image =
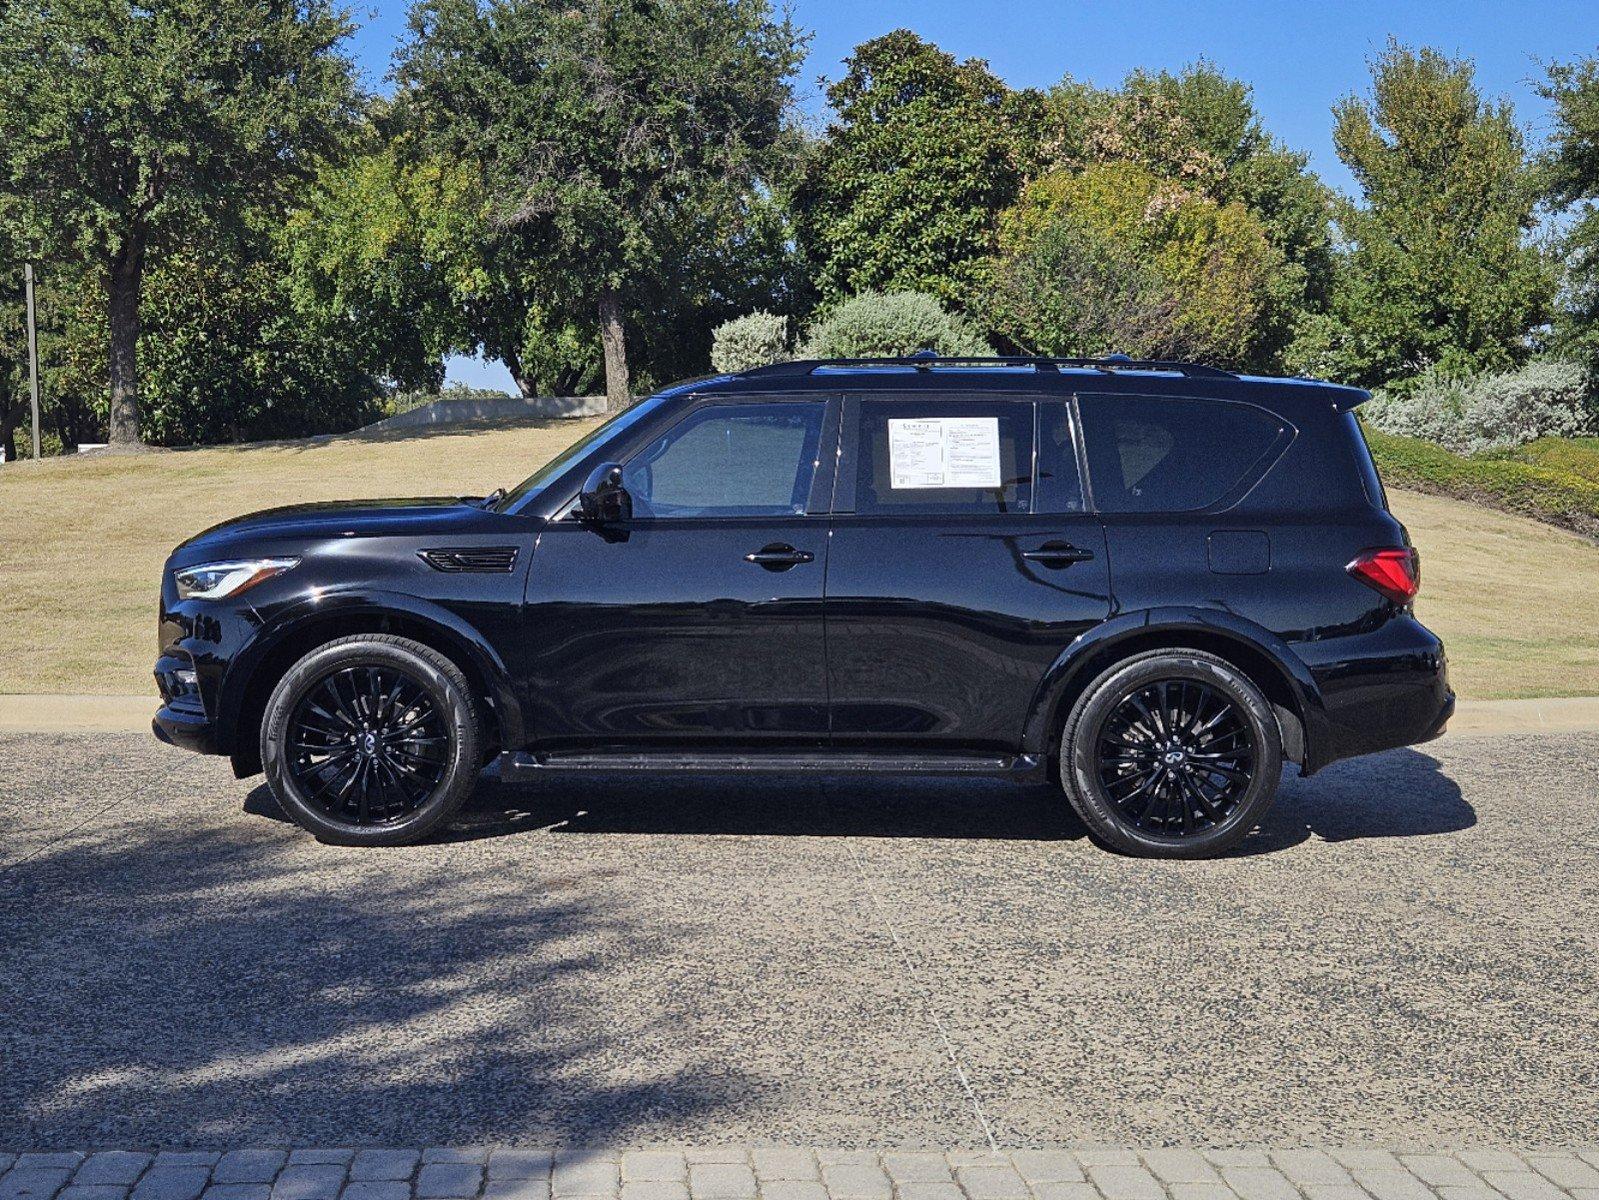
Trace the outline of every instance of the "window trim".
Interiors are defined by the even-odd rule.
[[[1298,436],[1299,428],[1282,413],[1245,400],[1176,393],[1077,391],[1071,398],[1087,510],[1102,518],[1140,518],[1209,515],[1225,512],[1237,506],[1260,484]],[[1102,510],[1098,504],[1088,452],[1086,422],[1082,419],[1080,403],[1082,399],[1115,401],[1138,400],[1162,402],[1178,401],[1206,405],[1227,405],[1251,409],[1265,416],[1278,426],[1277,434],[1256,459],[1251,461],[1235,483],[1211,504],[1186,509]]]
[[[1036,501],[1039,446],[1039,405],[1049,397],[1036,391],[1005,390],[910,392],[890,391],[846,394],[842,397],[839,447],[831,511],[835,515],[905,520],[996,519],[1007,517],[1028,517],[1033,515]],[[1030,425],[1031,449],[1027,509],[1006,513],[897,513],[891,512],[857,513],[856,500],[862,401],[876,401],[920,403],[936,408],[964,403],[995,403],[1030,404],[1032,408]]]
[[[829,446],[836,447],[839,418],[837,396],[830,393],[780,393],[776,394],[716,394],[698,397],[678,414],[675,420],[647,432],[629,447],[624,455],[614,460],[625,469],[657,441],[672,434],[680,426],[709,409],[732,407],[746,408],[766,405],[797,404],[821,405],[823,413],[816,451],[816,458],[804,511],[799,513],[706,513],[690,515],[638,515],[627,524],[666,523],[676,524],[694,521],[765,522],[823,516],[829,512],[836,462],[830,471],[828,462]],[[575,494],[567,507],[577,502]]]

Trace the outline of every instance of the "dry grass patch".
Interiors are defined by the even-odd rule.
[[[433,432],[353,436],[304,442],[23,463],[0,467],[0,692],[151,693],[158,571],[173,544],[232,516],[277,505],[321,500],[413,495],[476,494],[516,482],[595,424],[589,419]],[[1453,676],[1463,695],[1475,698],[1599,694],[1599,547],[1546,525],[1454,500],[1395,491],[1393,504],[1424,553],[1424,582],[1419,613],[1449,644]]]
[[[532,424],[347,436],[328,439],[117,456],[80,456],[0,466],[0,692],[152,693],[159,571],[173,545],[230,517],[279,505],[328,500],[485,493],[497,486],[512,486],[597,423],[592,420],[554,420]]]
[[[1599,695],[1599,545],[1549,525],[1444,497],[1390,490],[1390,501],[1397,516],[1405,523],[1422,554],[1422,589],[1417,604],[1418,617],[1446,641],[1452,678],[1460,695],[1475,698]]]

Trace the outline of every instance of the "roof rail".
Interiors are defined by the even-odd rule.
[[[1121,355],[1113,355],[1100,358],[1071,358],[1028,356],[937,356],[922,352],[916,355],[900,357],[809,359],[775,363],[741,372],[739,378],[769,379],[807,376],[823,369],[866,369],[886,367],[909,369],[925,372],[940,368],[1029,367],[1045,372],[1063,369],[1082,369],[1113,373],[1117,371],[1154,371],[1174,373],[1194,378],[1235,379],[1234,373],[1209,365],[1170,360],[1136,359]]]

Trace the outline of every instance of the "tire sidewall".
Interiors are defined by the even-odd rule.
[[[1092,832],[1115,849],[1142,857],[1205,858],[1223,854],[1245,838],[1269,808],[1276,794],[1282,767],[1281,734],[1269,702],[1246,676],[1221,659],[1197,652],[1156,653],[1110,669],[1092,683],[1073,710],[1063,742],[1063,779],[1069,780],[1070,801]],[[1255,777],[1232,813],[1218,827],[1184,838],[1162,837],[1137,829],[1121,817],[1100,784],[1097,768],[1097,746],[1103,724],[1129,693],[1156,681],[1183,679],[1198,681],[1219,689],[1239,707],[1254,736],[1256,761]]]
[[[287,816],[322,840],[342,845],[397,845],[421,839],[447,821],[471,793],[476,780],[479,757],[477,722],[470,697],[452,663],[425,646],[396,644],[396,640],[354,638],[331,643],[305,655],[279,681],[267,703],[260,735],[261,760],[267,783]],[[380,666],[404,672],[425,690],[449,724],[454,735],[449,762],[439,787],[423,805],[399,822],[364,828],[334,820],[308,800],[289,769],[290,756],[286,748],[288,726],[297,707],[306,694],[331,674],[351,666]]]

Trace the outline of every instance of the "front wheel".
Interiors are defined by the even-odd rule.
[[[1062,734],[1061,775],[1073,807],[1096,836],[1114,848],[1133,855],[1190,859],[1218,856],[1244,840],[1274,800],[1282,765],[1281,735],[1271,705],[1251,680],[1225,660],[1196,650],[1166,650],[1137,655],[1109,669],[1092,682],[1074,706]]]
[[[366,634],[335,639],[303,656],[278,683],[267,704],[260,735],[261,756],[267,783],[287,815],[324,841],[355,845],[395,845],[416,841],[446,823],[471,793],[479,767],[480,726],[471,689],[459,668],[445,656],[421,643],[390,635]]]

